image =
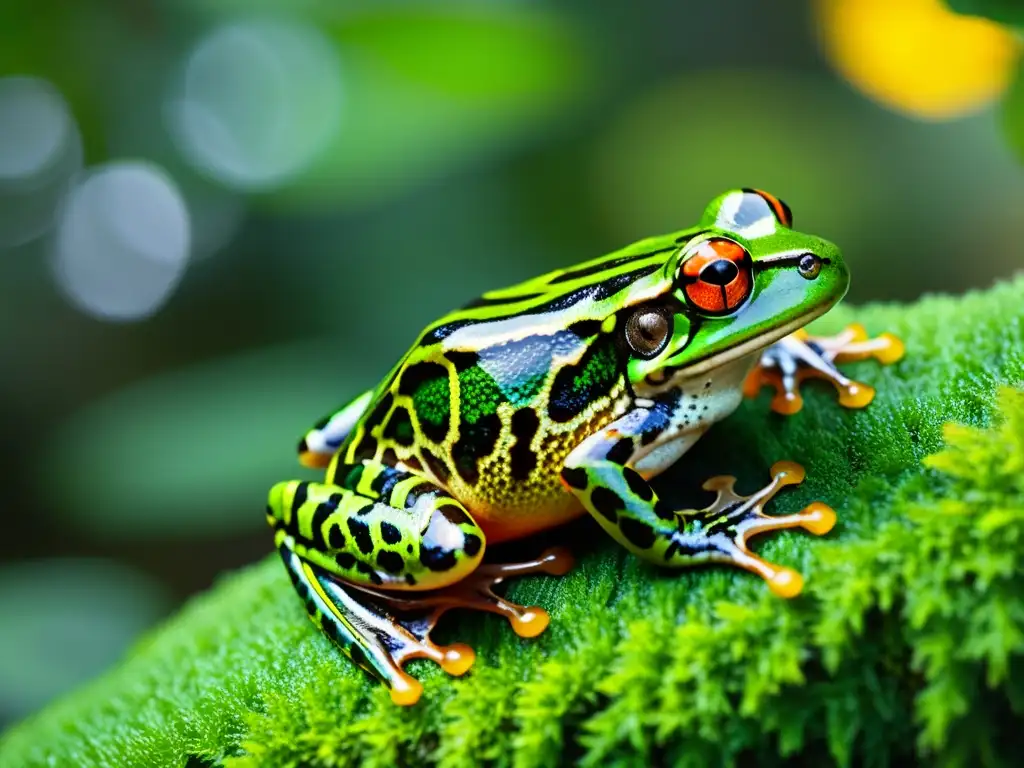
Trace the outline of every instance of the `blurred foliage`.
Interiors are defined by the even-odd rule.
[[[264,490],[275,482],[284,459],[292,456],[301,424],[315,420],[309,414],[309,403],[332,403],[345,376],[343,365],[325,365],[321,354],[324,344],[307,343],[288,345],[150,379],[101,401],[69,421],[51,447],[52,453],[42,465],[65,467],[60,483],[51,483],[46,476],[39,478],[41,490],[56,507],[66,510],[72,523],[98,537],[123,537],[129,540],[182,536],[188,538],[247,529],[263,530],[265,523],[261,514]],[[317,371],[317,376],[297,377],[294,371]]]
[[[1017,0],[945,0],[954,11],[962,14],[988,17],[999,22],[1024,28],[1024,6]]]
[[[950,7],[958,13],[987,17],[1017,29],[1018,40],[1024,33],[1024,4],[1016,0],[946,0]],[[1019,160],[1024,164],[1024,60],[1016,71],[1015,79],[1006,96],[1003,107],[1003,125],[1005,133],[1011,145],[1017,153]]]
[[[912,307],[878,306],[832,312],[818,327],[830,332],[856,318],[872,331],[893,330],[907,341],[907,358],[891,368],[851,365],[852,375],[879,385],[878,398],[864,411],[842,411],[824,388],[809,391],[805,410],[791,419],[767,415],[767,394],[749,403],[698,444],[685,470],[686,486],[728,468],[741,476],[740,488],[755,484],[770,461],[787,457],[806,464],[809,479],[774,503],[791,510],[821,498],[841,514],[836,534],[824,541],[789,531],[763,544],[764,554],[808,573],[807,595],[789,602],[771,596],[759,580],[727,567],[663,573],[629,555],[585,520],[562,532],[582,557],[576,569],[564,578],[532,577],[511,587],[512,598],[552,609],[552,628],[535,643],[519,639],[492,617],[477,615],[447,624],[451,637],[470,641],[480,651],[477,666],[465,679],[451,679],[425,662],[412,663],[427,685],[424,701],[408,710],[393,706],[386,691],[361,674],[304,618],[276,556],[226,580],[140,644],[121,667],[8,733],[0,743],[0,763],[30,766],[72,760],[78,765],[178,765],[192,760],[229,766],[474,765],[554,766],[574,758],[591,765],[771,763],[798,755],[804,764],[877,765],[916,761],[956,764],[1013,765],[1022,747],[1019,729],[1024,648],[1024,585],[1017,561],[1024,528],[1024,390],[998,385],[1024,382],[1024,279],[960,299],[930,298]],[[683,504],[675,470],[663,493]],[[736,468],[735,444],[749,448]]]
[[[854,294],[906,297],[896,287],[932,291],[958,272],[965,281],[989,270],[989,280],[1023,263],[1015,249],[994,253],[984,263],[963,261],[962,254],[976,248],[981,221],[1000,232],[1019,231],[1024,238],[1024,178],[1005,150],[983,142],[965,141],[967,135],[988,132],[990,120],[968,120],[936,129],[924,137],[911,124],[885,112],[866,112],[834,92],[822,78],[767,72],[721,72],[670,82],[638,97],[619,118],[611,121],[598,148],[597,192],[602,198],[606,225],[616,241],[673,228],[686,211],[697,211],[723,188],[749,186],[786,190],[785,199],[794,212],[797,229],[826,233],[842,246],[851,262]],[[712,114],[724,114],[740,105],[749,119],[718,122],[688,119],[695,102]],[[927,254],[928,269],[923,270],[915,254]],[[693,147],[719,148],[719,151],[693,152]],[[947,247],[929,249],[933,237]],[[889,145],[876,140],[880,134],[893,138]]]
[[[1021,162],[1024,163],[1024,66],[1022,66],[1015,82],[1008,93],[1003,108],[1003,115],[1004,127],[1011,144]]]
[[[74,685],[86,681],[119,659],[133,640],[168,608],[168,594],[159,584],[132,569],[106,561],[54,558],[0,567],[0,685],[0,718],[21,717]]]

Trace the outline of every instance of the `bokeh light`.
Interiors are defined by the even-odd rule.
[[[940,120],[963,116],[988,105],[1005,90],[1011,79],[1021,51],[1021,41],[1009,30],[989,20],[955,14],[940,0],[816,0],[815,4],[822,43],[831,62],[842,75],[864,93],[886,106],[919,118]]]
[[[51,226],[62,195],[66,190],[69,180],[81,167],[82,153],[78,131],[65,99],[47,80],[33,77],[0,77],[0,247],[17,246],[36,238]]]
[[[187,266],[190,244],[190,224],[186,205],[174,182],[156,166],[135,162],[117,162],[100,167],[84,175],[70,192],[58,223],[53,253],[54,272],[59,285],[75,305],[90,314],[108,320],[136,320],[149,316],[167,300],[179,282]]]
[[[281,185],[308,166],[327,145],[340,124],[343,91],[338,57],[330,41],[314,27],[295,21],[253,19],[232,22],[217,28],[201,39],[186,59],[182,73],[166,107],[167,123],[180,149],[196,168],[227,186],[241,190],[267,190]]]

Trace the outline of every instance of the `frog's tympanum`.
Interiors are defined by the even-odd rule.
[[[292,481],[276,484],[269,493],[268,517],[280,554],[310,617],[354,662],[385,682],[396,704],[414,704],[423,688],[401,668],[409,658],[431,658],[454,676],[467,672],[475,657],[465,644],[436,645],[429,634],[446,609],[472,607],[504,615],[523,638],[537,636],[550,622],[543,608],[514,605],[491,591],[505,577],[534,572],[564,574],[572,565],[567,551],[547,550],[534,561],[503,565],[482,563],[487,545],[530,536],[588,513],[619,545],[665,568],[712,562],[731,563],[761,576],[776,595],[792,598],[803,586],[799,573],[759,558],[747,548],[752,536],[791,527],[822,535],[836,523],[834,510],[819,502],[787,516],[767,516],[762,507],[784,486],[801,482],[804,470],[792,462],[775,463],[770,484],[749,497],[736,494],[731,477],[714,477],[703,485],[718,497],[705,509],[675,509],[659,497],[649,481],[684,455],[711,425],[735,411],[742,398],[767,384],[776,388],[773,410],[791,415],[800,409],[799,383],[806,378],[825,378],[837,388],[842,406],[867,406],[875,391],[838,373],[835,362],[873,357],[886,364],[902,356],[902,344],[889,334],[870,340],[859,326],[831,338],[810,338],[801,328],[836,304],[848,290],[849,274],[837,247],[823,239],[794,231],[788,206],[763,190],[730,191],[711,202],[697,227],[635,243],[607,256],[489,293],[429,325],[379,385],[320,421],[299,443],[300,460],[308,467],[327,468],[323,482]]]

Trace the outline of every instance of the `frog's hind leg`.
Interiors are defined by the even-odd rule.
[[[419,701],[423,686],[403,670],[402,666],[406,661],[416,658],[426,658],[438,663],[447,673],[458,676],[465,673],[474,663],[475,655],[470,647],[460,644],[439,646],[430,640],[429,635],[434,623],[407,626],[381,606],[368,601],[358,589],[341,581],[324,570],[302,560],[287,545],[281,545],[279,550],[292,583],[304,603],[309,618],[360,667],[383,682],[389,689],[392,700],[398,705],[410,705]]]
[[[424,633],[419,635],[372,601],[368,602],[360,587],[372,590],[433,590],[463,580],[477,568],[484,551],[484,535],[465,509],[453,498],[421,477],[380,465],[360,466],[339,470],[357,490],[337,485],[295,481],[276,484],[269,493],[267,519],[275,531],[275,541],[289,574],[313,621],[358,664],[387,684],[396,703],[409,705],[417,700],[422,687],[400,669],[411,658],[430,658],[452,674],[463,674],[473,662],[473,652],[465,646],[439,647]],[[376,501],[358,491],[376,492]]]
[[[850,379],[842,374],[837,367],[838,363],[873,358],[883,364],[891,364],[901,359],[904,353],[903,344],[893,334],[885,333],[871,339],[860,324],[852,324],[834,337],[813,337],[803,330],[793,333],[774,344],[762,353],[759,363],[751,372],[745,383],[744,392],[748,397],[756,396],[764,385],[776,390],[771,405],[772,411],[789,416],[801,410],[803,402],[799,387],[805,380],[818,379],[830,382],[838,392],[840,404],[848,408],[863,408],[872,401],[875,391],[870,385]]]
[[[427,657],[455,676],[465,673],[474,662],[473,650],[464,645],[437,646],[429,635],[442,615],[453,608],[476,608],[505,616],[519,636],[534,637],[547,627],[549,619],[543,608],[519,606],[495,594],[492,588],[508,577],[537,572],[562,575],[572,564],[566,552],[553,549],[532,562],[479,566],[484,551],[484,535],[462,505],[444,491],[416,474],[366,461],[358,465],[338,465],[328,473],[339,485],[292,481],[276,485],[269,494],[268,521],[275,530],[275,541],[289,574],[311,618],[355,662],[388,685],[395,703],[412,704],[420,697],[421,685],[401,669],[408,660]]]
[[[429,609],[427,633],[443,614],[452,609],[460,608],[484,611],[504,616],[518,636],[526,638],[536,637],[546,629],[550,621],[549,614],[543,608],[516,604],[495,593],[493,589],[509,577],[540,573],[559,576],[568,573],[574,562],[571,554],[566,548],[556,547],[544,551],[538,558],[524,562],[482,565],[464,579],[433,594],[421,593],[412,598],[406,594],[381,595],[390,607],[402,611]]]

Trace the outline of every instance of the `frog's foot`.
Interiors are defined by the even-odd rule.
[[[572,554],[562,547],[545,550],[537,559],[518,563],[496,564],[483,564],[459,582],[439,590],[417,594],[405,593],[383,595],[384,600],[393,609],[402,611],[430,609],[424,620],[429,622],[428,633],[444,613],[454,608],[466,608],[499,614],[506,618],[517,635],[528,638],[536,637],[547,628],[550,618],[545,609],[535,606],[524,606],[511,602],[496,594],[493,589],[509,577],[540,573],[563,575],[571,569],[573,562]]]
[[[476,659],[472,649],[463,645],[440,646],[430,641],[429,632],[433,625],[406,624],[385,608],[382,594],[344,582],[324,570],[303,561],[287,549],[282,549],[281,554],[294,585],[303,599],[310,618],[363,669],[382,681],[389,689],[393,703],[407,706],[417,703],[422,693],[422,685],[402,669],[403,663],[415,658],[430,658],[452,675],[465,674]]]
[[[699,532],[704,540],[699,548],[706,550],[708,560],[732,563],[764,578],[772,592],[781,597],[795,597],[803,588],[803,577],[794,570],[765,561],[749,550],[748,543],[754,535],[782,529],[802,528],[815,535],[825,535],[836,523],[836,514],[830,507],[820,502],[814,502],[798,513],[782,516],[764,515],[763,508],[783,487],[801,483],[805,475],[803,468],[794,462],[780,461],[771,466],[772,482],[750,496],[739,495],[734,489],[735,478],[731,476],[715,476],[704,483],[704,489],[717,492],[717,496],[712,504],[696,513],[690,525],[694,529],[683,534],[679,543],[684,548]],[[694,513],[683,512],[684,519]]]
[[[799,386],[808,379],[822,379],[831,383],[837,390],[840,404],[848,408],[862,408],[869,404],[876,393],[872,386],[846,378],[836,367],[836,363],[873,358],[883,364],[895,363],[904,355],[903,343],[892,334],[885,333],[871,340],[862,325],[852,324],[834,337],[811,337],[802,329],[784,338],[764,351],[758,364],[748,377],[744,386],[744,393],[749,397],[756,396],[763,386],[770,386],[776,391],[771,404],[772,411],[788,415],[798,412],[804,405]]]
[[[440,647],[429,637],[442,616],[453,608],[471,608],[500,614],[506,617],[517,634],[522,637],[536,637],[548,627],[549,617],[543,608],[521,606],[496,595],[492,589],[509,577],[538,573],[563,576],[571,567],[574,561],[567,550],[557,548],[546,551],[536,559],[520,563],[482,565],[460,582],[445,588],[417,593],[394,593],[352,584],[342,584],[324,573],[322,577],[333,601],[356,604],[345,608],[358,619],[363,636],[368,636],[377,653],[371,671],[382,677],[390,689],[392,701],[400,705],[412,705],[421,697],[422,685],[402,668],[411,659],[424,658],[435,662],[451,675],[460,676],[469,670],[475,661],[474,650],[462,642]]]

